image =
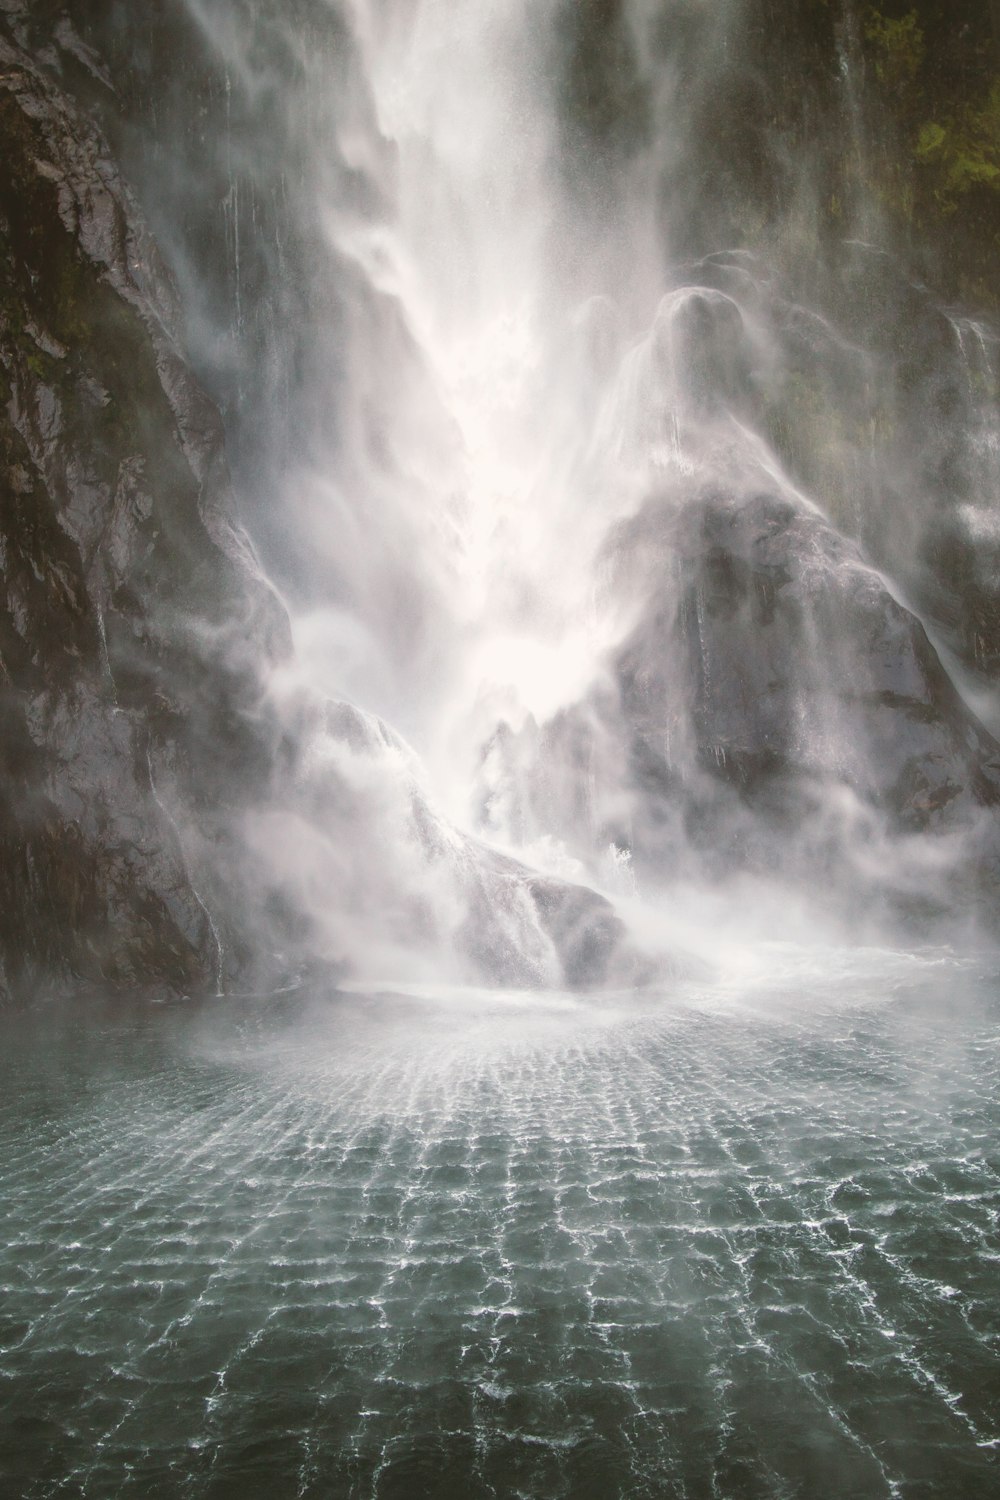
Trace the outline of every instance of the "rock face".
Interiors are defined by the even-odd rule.
[[[682,576],[674,612],[654,607],[630,637],[617,663],[625,715],[635,734],[636,752],[647,765],[656,761],[655,743],[668,727],[678,653],[689,696],[690,727],[697,762],[752,801],[766,801],[768,785],[778,780],[842,778],[867,802],[886,808],[904,828],[926,829],[945,811],[995,805],[1000,799],[1000,748],[963,706],[916,618],[891,596],[883,577],[817,513],[768,493],[735,500],[711,495],[676,516],[655,504],[627,529],[622,548],[672,561]]]
[[[920,624],[856,547],[805,502],[767,492],[738,496],[709,492],[648,502],[608,545],[617,586],[636,599],[634,624],[609,665],[608,681],[585,702],[518,736],[502,730],[486,751],[493,803],[520,787],[517,816],[528,837],[559,836],[583,860],[608,847],[628,857],[646,881],[667,882],[697,867],[712,878],[746,870],[788,881],[849,913],[885,912],[926,921],[973,902],[992,926],[1000,862],[1000,747],[959,697]],[[554,776],[552,766],[575,766],[573,777]]]
[[[667,742],[681,743],[691,774],[687,821],[695,842],[712,842],[728,819],[727,855],[816,875],[828,859],[832,876],[858,881],[858,866],[880,836],[973,831],[983,819],[996,830],[994,809],[1000,802],[1000,748],[962,703],[915,616],[893,597],[881,575],[815,511],[768,493],[735,499],[709,495],[674,515],[654,504],[632,525],[622,542],[625,555],[641,549],[645,568],[657,554],[679,572],[679,587],[667,597],[654,589],[649,607],[616,663],[623,712],[630,731],[629,754],[643,796],[654,804],[675,778]],[[636,842],[645,858],[656,857],[643,832],[656,818],[636,820]],[[900,872],[889,868],[880,873],[891,885]]]
[[[255,666],[287,651],[286,621],[230,521],[221,423],[177,352],[172,284],[98,133],[20,49],[0,39],[0,127],[5,145],[0,171],[0,422],[2,593],[0,600],[0,676],[3,698],[0,942],[6,985],[18,990],[59,971],[122,986],[156,980],[181,989],[217,980],[223,942],[181,842],[172,803],[182,802],[207,831],[259,777],[266,736],[252,718],[259,695]]]

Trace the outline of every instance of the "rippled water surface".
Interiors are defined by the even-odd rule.
[[[7,1496],[491,1497],[995,1496],[1000,1493],[1000,981],[995,967],[941,956],[775,954],[741,980],[644,997],[347,995],[178,1007],[52,1009],[3,1021],[0,1165],[6,1228],[0,1311],[0,1493]]]

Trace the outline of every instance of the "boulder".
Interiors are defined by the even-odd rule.
[[[866,803],[882,808],[900,830],[921,831],[1000,803],[1000,748],[960,699],[915,615],[894,596],[882,575],[814,509],[786,498],[761,493],[737,498],[709,494],[678,513],[670,504],[652,505],[626,527],[618,542],[624,554],[642,549],[645,569],[657,554],[680,586],[653,590],[642,618],[616,661],[623,710],[636,756],[651,766],[672,714],[682,707],[696,765],[733,788],[751,805],[766,806],[774,783],[841,781]]]
[[[823,908],[856,918],[950,923],[957,913],[974,910],[995,929],[1000,858],[1000,747],[955,690],[921,624],[858,547],[806,501],[790,493],[735,493],[697,487],[651,499],[608,539],[605,563],[613,596],[632,600],[632,622],[587,699],[517,733],[502,725],[484,749],[482,809],[487,824],[502,811],[526,841],[555,837],[586,868],[611,880],[625,867],[648,893],[680,879],[718,881],[748,873],[785,883]]]

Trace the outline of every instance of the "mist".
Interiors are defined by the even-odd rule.
[[[8,1231],[0,1256],[0,1489],[27,1500],[136,1494],[316,1500],[636,1500],[640,1495],[988,1500],[997,1490],[997,941],[1000,906],[1000,342],[997,34],[982,5],[801,0],[95,0],[63,6],[0,0],[0,1174]]]
[[[787,154],[762,133],[753,8],[639,4],[566,6],[538,5],[187,6],[187,23],[211,62],[225,125],[197,161],[132,138],[154,221],[181,272],[189,341],[204,378],[223,401],[245,524],[290,617],[295,659],[279,664],[265,692],[302,741],[306,782],[322,763],[343,793],[285,788],[249,819],[250,860],[316,923],[322,955],[373,975],[461,964],[450,951],[470,909],[461,874],[442,877],[413,828],[413,797],[444,828],[443,845],[496,851],[543,875],[601,891],[649,935],[703,904],[714,927],[722,888],[737,928],[758,900],[762,929],[860,939],[990,936],[998,779],[988,642],[952,605],[954,568],[988,570],[998,476],[996,336],[988,323],[938,299],[911,272],[863,175],[851,184],[831,239],[819,190],[830,150],[820,131]],[[830,100],[844,132],[861,132],[857,37],[848,23],[838,34],[839,75]],[[359,784],[357,748],[325,743],[328,699],[380,720]],[[209,183],[219,182],[228,255],[221,278],[188,226]],[[363,913],[401,913],[385,958]]]

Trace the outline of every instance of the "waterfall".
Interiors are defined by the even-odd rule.
[[[121,264],[94,185],[80,196],[83,245],[154,332],[156,370],[198,487],[197,516],[242,582],[173,605],[156,573],[182,576],[205,543],[143,491],[147,475],[168,473],[163,449],[120,454],[103,544],[88,498],[84,571],[101,670],[94,712],[159,713],[162,758],[179,766],[177,822],[191,861],[181,946],[192,943],[207,898],[237,985],[258,949],[283,982],[317,964],[364,978],[424,974],[550,984],[580,970],[584,950],[638,946],[619,979],[716,951],[719,899],[736,926],[923,941],[994,932],[1000,850],[1000,752],[987,725],[997,723],[996,333],[988,313],[934,287],[915,227],[963,183],[942,125],[908,147],[910,119],[890,116],[927,62],[931,22],[866,20],[850,5],[789,23],[787,58],[769,56],[770,0],[630,0],[397,4],[390,0],[178,0],[167,15],[125,22],[114,7],[59,24],[44,64],[106,121],[174,275],[142,280],[154,254],[136,227]],[[12,418],[41,475],[90,473],[49,373],[68,349],[40,320],[26,325],[35,353],[17,353]],[[165,651],[184,658],[163,697],[158,654],[136,647],[121,588],[135,589],[144,528],[176,553],[140,575],[137,607]],[[72,399],[113,413],[111,364]],[[242,743],[239,791],[220,798],[227,733]],[[978,286],[982,247],[969,228],[960,285]],[[29,47],[35,23],[15,5],[6,24]],[[825,124],[796,83],[800,68],[830,113]],[[895,129],[881,177],[872,138]],[[185,69],[156,70],[157,48],[185,57]],[[967,128],[985,140],[990,94]],[[188,356],[207,398],[177,378]]]
[[[401,1500],[687,1496],[994,1500],[1000,1447],[997,1346],[1000,850],[1000,340],[995,256],[1000,164],[996,31],[981,0],[275,0],[0,0],[0,1182],[7,1232],[0,1250],[0,1488],[3,1494]]]
[[[991,330],[937,302],[894,252],[868,243],[882,221],[863,180],[855,181],[854,220],[817,260],[820,210],[805,151],[762,238],[748,205],[734,220],[694,169],[719,88],[750,89],[737,49],[748,44],[746,7],[722,6],[695,19],[685,5],[354,3],[281,13],[271,5],[188,6],[225,80],[227,203],[272,203],[271,273],[296,243],[298,317],[292,330],[273,329],[269,351],[298,430],[276,435],[247,486],[250,520],[292,615],[297,665],[277,686],[346,700],[394,725],[414,752],[410,771],[437,818],[546,874],[614,892],[625,858],[638,902],[662,913],[687,883],[707,889],[746,877],[815,898],[816,916],[874,930],[911,910],[950,909],[947,881],[993,860],[997,756],[972,712],[991,712],[981,674],[990,650],[975,619],[958,620],[940,537],[965,570],[991,534],[997,425]],[[856,16],[838,30],[839,107],[852,162],[866,138]],[[232,338],[245,343],[250,293],[233,250]],[[966,703],[956,700],[916,618],[922,613]],[[273,140],[252,135],[254,113],[274,117]],[[393,818],[372,859],[392,862]]]

